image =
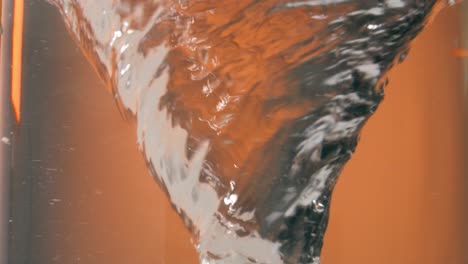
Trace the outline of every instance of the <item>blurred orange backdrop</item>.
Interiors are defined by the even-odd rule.
[[[15,161],[23,167],[15,172],[17,177],[12,184],[12,230],[15,236],[10,247],[12,263],[59,263],[114,264],[197,263],[197,256],[181,220],[172,210],[165,196],[149,174],[137,148],[134,124],[123,121],[113,100],[68,36],[57,13],[42,1],[29,1],[26,8],[24,61],[22,119],[19,135],[24,142],[21,148],[26,152],[27,145],[32,146],[27,161]],[[459,46],[462,31],[458,7],[443,12],[417,39],[407,60],[392,71],[386,99],[365,127],[356,153],[342,174],[333,198],[330,224],[325,243],[323,263],[328,264],[442,264],[468,264],[468,254],[464,249],[466,210],[464,191],[467,190],[464,167],[467,157],[464,151],[464,106],[462,58],[453,57],[453,49]]]

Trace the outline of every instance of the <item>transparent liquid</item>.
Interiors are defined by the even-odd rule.
[[[409,3],[402,6],[392,1],[386,4],[370,1],[365,3],[347,2],[320,5],[312,1],[307,3],[291,2],[197,2],[192,6],[190,2],[108,1],[96,2],[78,1],[73,4],[56,1],[72,33],[104,80],[125,115],[135,116],[138,143],[151,171],[192,233],[202,263],[318,263],[328,216],[329,200],[339,172],[354,150],[360,128],[376,108],[383,96],[384,74],[400,56],[405,56],[408,43],[421,29],[437,3],[432,1]]]
[[[318,263],[328,216],[329,201],[337,176],[355,148],[359,129],[375,110],[383,95],[384,80],[380,78],[392,65],[396,56],[401,60],[406,54],[407,44],[422,28],[437,1],[389,2],[371,1],[366,2],[336,1],[325,2],[269,1],[264,2],[238,1],[217,2],[163,1],[123,1],[79,2],[57,1],[70,29],[106,82],[123,110],[136,117],[138,142],[151,171],[195,237],[202,263]]]

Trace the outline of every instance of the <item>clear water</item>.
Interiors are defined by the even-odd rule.
[[[329,204],[333,189],[343,165],[350,159],[358,141],[359,131],[384,96],[385,74],[393,65],[404,59],[410,42],[422,28],[435,10],[448,3],[431,0],[402,1],[398,0],[377,1],[316,0],[305,1],[199,0],[195,1],[175,0],[146,1],[116,0],[52,0],[60,11],[72,34],[112,93],[124,114],[136,118],[138,143],[151,172],[191,231],[202,263],[318,263],[328,218]]]

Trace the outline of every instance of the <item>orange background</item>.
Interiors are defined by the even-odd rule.
[[[143,158],[137,149],[134,123],[122,121],[113,100],[67,35],[58,14],[43,2],[30,0],[26,6],[25,37],[23,85],[22,124],[18,133],[29,160],[19,161],[12,186],[14,238],[11,249],[10,263],[50,264],[55,263],[116,264],[197,263],[197,257],[182,222],[170,208],[166,198],[147,171]],[[452,56],[460,36],[459,10],[452,8],[442,13],[431,26],[418,37],[407,60],[392,71],[386,99],[365,127],[356,153],[342,174],[334,195],[329,228],[326,238],[323,259],[324,264],[459,264],[468,263],[468,255],[463,239],[467,237],[464,222],[466,181],[463,169],[467,156],[463,151],[464,97],[463,92],[462,59]],[[21,179],[22,169],[34,177]]]

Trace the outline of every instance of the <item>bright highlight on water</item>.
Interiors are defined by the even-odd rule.
[[[70,31],[112,93],[123,112],[137,119],[137,140],[151,172],[193,234],[202,263],[318,263],[327,222],[331,195],[341,169],[351,157],[357,143],[360,129],[377,108],[384,95],[385,74],[392,66],[405,58],[410,41],[420,32],[435,9],[453,3],[431,0],[388,0],[384,1],[318,0],[304,1],[196,0],[101,0],[52,0],[63,15]]]

